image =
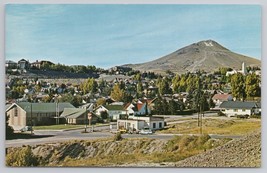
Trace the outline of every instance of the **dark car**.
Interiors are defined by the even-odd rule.
[[[26,126],[20,129],[21,132],[32,131],[32,127],[30,126]]]

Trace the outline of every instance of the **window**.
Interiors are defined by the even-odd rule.
[[[18,110],[16,106],[14,109],[14,116],[17,117],[18,115]]]
[[[162,128],[162,122],[159,123],[159,128]]]
[[[153,123],[153,128],[156,128],[156,123]]]

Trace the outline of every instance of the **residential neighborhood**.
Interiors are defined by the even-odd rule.
[[[52,69],[55,64],[49,61],[41,60],[31,63],[24,59],[20,59],[17,63],[7,60],[6,67],[13,71],[22,69],[25,71],[17,75],[7,74],[6,82],[6,113],[9,118],[9,125],[15,129],[19,129],[25,126],[51,125],[62,124],[88,124],[88,114],[94,115],[94,119],[91,123],[101,123],[117,121],[117,129],[124,128],[128,130],[133,129],[141,130],[145,125],[154,130],[164,128],[164,115],[188,115],[199,112],[212,111],[216,114],[220,112],[228,117],[235,117],[238,115],[260,115],[261,111],[260,100],[260,76],[255,74],[252,68],[248,73],[243,62],[241,71],[247,73],[237,73],[229,76],[219,71],[212,74],[208,74],[204,72],[189,73],[175,76],[168,74],[163,76],[158,74],[135,71],[133,69],[120,67],[118,66],[106,71],[102,71],[99,78],[85,78],[76,79],[66,78],[56,80],[40,77],[22,77],[22,73],[27,74],[31,69],[46,70]],[[238,90],[232,87],[241,83],[234,78],[241,78],[238,80],[244,80],[243,84],[247,84]],[[257,80],[257,83],[249,83],[249,80]],[[250,89],[253,86],[253,94]]]

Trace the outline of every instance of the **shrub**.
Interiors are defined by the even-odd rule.
[[[121,132],[117,132],[119,133],[116,133],[113,139],[113,141],[119,141],[123,139],[121,135]]]
[[[207,134],[202,134],[204,135],[199,136],[196,142],[196,144],[200,146],[205,144],[211,137]]]
[[[185,135],[186,136],[182,136],[181,140],[179,142],[179,149],[182,150],[188,149],[189,144],[195,140],[197,138],[193,136],[189,136]]]
[[[9,152],[6,156],[6,165],[9,166],[22,167],[37,166],[38,164],[38,158],[32,154],[31,147],[27,146],[28,147],[24,147],[21,149],[17,149]]]
[[[10,127],[8,123],[9,117],[10,116],[6,116],[6,139],[11,139],[13,135],[14,131],[14,130],[11,126]]]
[[[245,115],[238,115],[235,117],[243,119],[246,119],[250,116],[247,114]]]
[[[254,114],[249,117],[251,118],[256,118],[261,119],[261,114]]]

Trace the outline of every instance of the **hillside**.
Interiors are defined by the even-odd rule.
[[[74,79],[81,78],[85,79],[90,78],[97,78],[100,76],[97,74],[92,72],[88,73],[80,73],[66,72],[62,71],[48,70],[34,70],[30,69],[32,70],[27,70],[27,72],[22,74],[16,75],[18,76],[26,78],[31,78],[35,77],[42,78],[53,78],[51,79],[60,78],[65,78]]]
[[[152,71],[158,73],[162,73],[167,71],[165,70],[171,70],[172,72],[179,73],[194,72],[198,70],[203,70],[207,72],[212,72],[216,70],[220,67],[229,67],[235,69],[241,69],[242,62],[245,62],[247,66],[260,66],[261,61],[256,59],[235,53],[224,47],[218,43],[212,40],[205,41],[201,41],[190,45],[180,49],[172,53],[158,59],[149,62],[138,64],[128,64],[124,66],[130,67],[136,70],[145,71]]]
[[[261,165],[261,134],[259,131],[258,133],[254,133],[241,139],[237,139],[230,142],[222,146],[218,147],[213,150],[208,151],[204,153],[186,159],[179,162],[174,165],[177,167],[260,167]]]

